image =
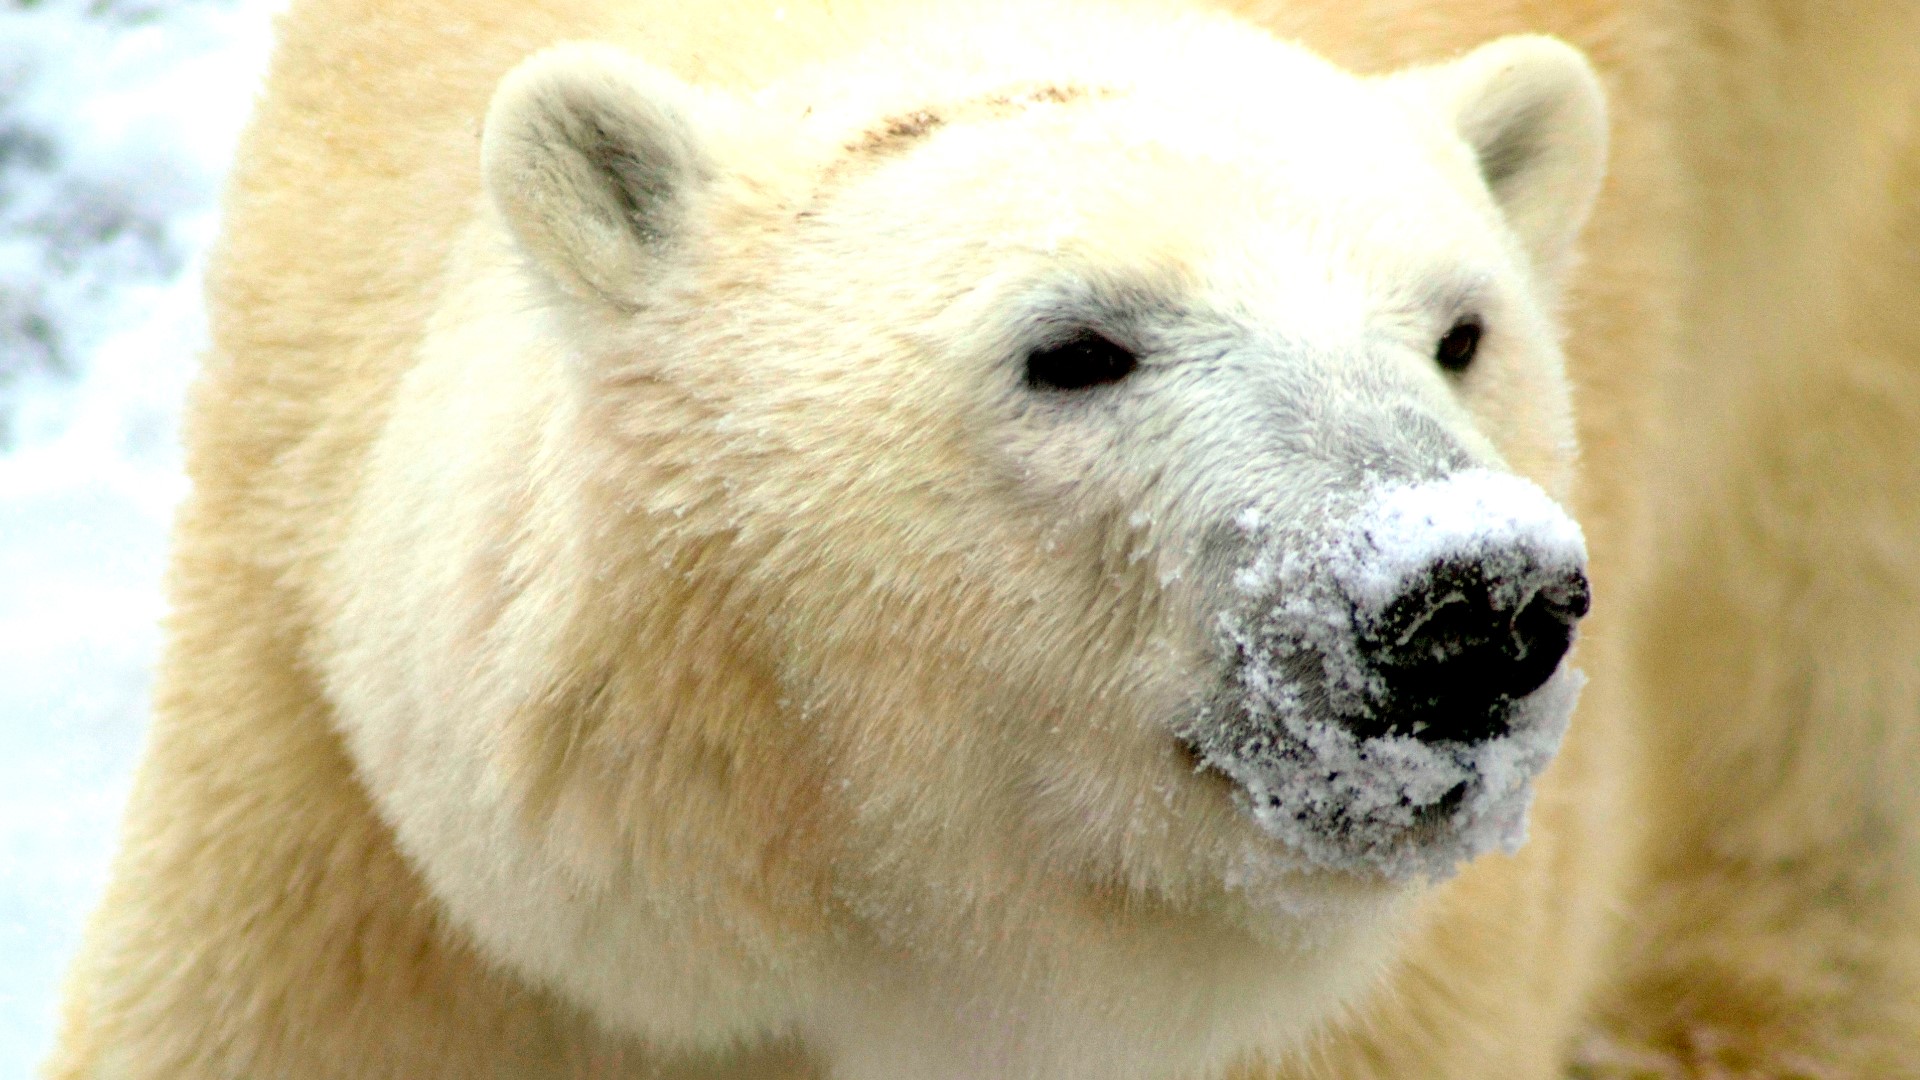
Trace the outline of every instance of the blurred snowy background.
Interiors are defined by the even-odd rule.
[[[215,227],[219,185],[266,59],[272,0],[0,0],[0,1078],[29,1077],[50,1041],[61,974],[104,878],[119,814],[145,727],[149,670],[156,650],[165,531],[182,491],[175,417],[205,334],[199,291],[200,260]]]

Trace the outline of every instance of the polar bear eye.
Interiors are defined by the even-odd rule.
[[[1082,330],[1063,341],[1034,351],[1027,356],[1026,379],[1030,387],[1051,390],[1071,391],[1117,382],[1131,374],[1138,364],[1138,358],[1130,350],[1091,330]]]
[[[1436,360],[1443,369],[1454,374],[1463,373],[1474,361],[1482,337],[1483,327],[1477,316],[1460,319],[1440,340],[1436,352]]]

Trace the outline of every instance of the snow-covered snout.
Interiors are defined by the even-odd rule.
[[[1467,473],[1424,485],[1390,488],[1345,526],[1353,557],[1343,568],[1359,572],[1333,576],[1355,616],[1351,642],[1357,669],[1364,672],[1361,696],[1336,712],[1341,722],[1363,738],[1406,734],[1424,742],[1478,743],[1506,734],[1515,703],[1539,689],[1557,670],[1590,603],[1578,540],[1562,513],[1527,483],[1495,473]]]
[[[1333,497],[1303,525],[1267,528],[1254,510],[1239,521],[1253,554],[1233,579],[1238,605],[1220,617],[1219,636],[1228,671],[1223,691],[1186,733],[1204,764],[1232,779],[1261,826],[1319,867],[1438,877],[1488,849],[1519,844],[1532,781],[1553,756],[1570,715],[1581,677],[1562,663],[1590,601],[1579,527],[1537,486],[1511,474],[1468,466],[1420,479],[1376,482],[1349,498]]]

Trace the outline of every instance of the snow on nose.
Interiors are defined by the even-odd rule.
[[[1382,695],[1370,715],[1354,719],[1354,730],[1364,738],[1403,733],[1424,741],[1478,741],[1504,734],[1510,704],[1534,692],[1552,676],[1571,645],[1577,623],[1589,608],[1589,590],[1585,575],[1577,571],[1543,571],[1529,565],[1519,578],[1507,577],[1480,560],[1451,560],[1434,564],[1390,604],[1380,619],[1362,630],[1358,644],[1365,664],[1381,675]],[[1525,553],[1502,552],[1514,561],[1531,564]]]
[[[1293,529],[1276,528],[1260,538],[1235,582],[1246,603],[1221,618],[1232,671],[1221,699],[1193,722],[1185,736],[1207,766],[1235,781],[1254,820],[1314,865],[1403,876],[1445,876],[1469,859],[1494,848],[1515,849],[1523,838],[1532,782],[1556,752],[1583,680],[1562,662],[1588,601],[1585,544],[1578,525],[1536,485],[1510,474],[1468,468],[1431,480],[1384,484]]]
[[[1535,691],[1556,672],[1590,603],[1583,545],[1577,525],[1536,487],[1516,477],[1476,469],[1436,482],[1391,488],[1359,513],[1349,559],[1332,567],[1355,608],[1356,642],[1360,663],[1377,677],[1371,702],[1348,720],[1360,736],[1411,735],[1424,741],[1479,741],[1503,734],[1512,704]]]

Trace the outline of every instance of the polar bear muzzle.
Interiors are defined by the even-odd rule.
[[[1229,670],[1221,693],[1183,733],[1205,767],[1232,779],[1246,808],[1263,828],[1318,868],[1378,873],[1391,878],[1449,876],[1461,863],[1494,848],[1515,849],[1522,840],[1532,782],[1558,749],[1583,678],[1563,662],[1591,600],[1579,527],[1535,485],[1505,472],[1468,468],[1437,479],[1383,484],[1345,506],[1329,508],[1312,530],[1261,532],[1235,583],[1244,603],[1221,620],[1221,646]]]

